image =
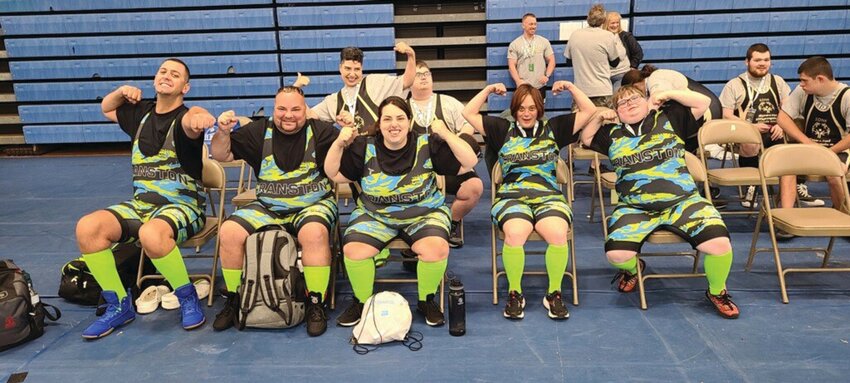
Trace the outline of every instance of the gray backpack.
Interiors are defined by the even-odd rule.
[[[255,233],[248,237],[246,243],[246,254],[243,267],[243,279],[239,291],[240,296],[239,329],[241,330],[247,327],[260,328],[286,328],[293,327],[301,323],[305,316],[306,288],[295,239],[284,230],[269,230]]]

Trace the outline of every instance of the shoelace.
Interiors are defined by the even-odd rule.
[[[99,309],[105,306],[106,310],[99,320],[102,321],[110,321],[115,317],[122,312],[120,305],[120,303],[117,305],[107,304],[99,305],[98,308]]]
[[[197,312],[197,305],[191,304],[189,304],[193,302],[191,297],[187,297],[179,300],[180,302],[181,308],[183,308],[183,312],[187,314],[192,314]]]
[[[636,274],[632,274],[628,272],[625,270],[619,270],[614,276],[610,283],[613,284],[621,278],[625,281],[626,280],[633,278]]]
[[[807,198],[811,197],[811,196],[808,191],[807,186],[808,185],[802,184],[798,184],[797,187],[798,192],[800,195],[801,196]]]
[[[722,304],[722,305],[727,307],[731,309],[733,306],[733,304],[731,300],[732,296],[730,294],[726,293],[725,294],[717,295],[713,295],[711,296]]]
[[[236,298],[232,298],[228,297],[224,307],[220,313],[216,315],[216,318],[229,316],[232,315],[235,310],[234,303]]]
[[[508,308],[509,307],[514,307],[518,308],[521,307],[521,299],[519,294],[515,292],[511,292],[509,296]]]
[[[320,305],[314,305],[310,304],[308,310],[308,317],[312,320],[323,320],[325,319],[325,315],[324,311]]]

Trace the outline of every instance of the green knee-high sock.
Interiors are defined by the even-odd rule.
[[[228,292],[237,292],[239,286],[241,285],[242,271],[241,269],[230,269],[222,268],[222,272],[225,282],[226,287]]]
[[[429,294],[436,294],[441,280],[447,267],[447,259],[435,262],[427,262],[421,261],[417,263],[418,293],[419,297],[419,301],[425,301]]]
[[[569,258],[568,245],[564,244],[565,245],[549,245],[545,253],[545,260],[549,283],[548,293],[552,293],[556,291],[560,291],[562,282]]]
[[[512,246],[504,245],[502,254],[503,262],[508,282],[508,291],[517,291],[518,293],[522,293],[521,281],[524,269],[525,257],[524,248],[521,246]]]
[[[632,274],[637,274],[637,257],[632,257],[632,258],[622,263],[617,263],[609,261],[610,264],[619,269],[627,271]]]
[[[372,296],[375,276],[375,265],[373,259],[353,260],[344,257],[344,262],[350,283],[355,296],[360,302],[365,302],[368,298]]]
[[[187,271],[182,257],[179,248],[175,246],[166,256],[159,258],[151,258],[152,262],[158,271],[162,274],[175,290],[190,283]]]
[[[733,258],[731,249],[730,251],[719,255],[709,255],[705,256],[704,265],[707,281],[708,279],[710,293],[713,295],[719,295],[726,287],[726,281],[731,268]]]
[[[124,298],[127,294],[117,271],[113,252],[111,247],[100,251],[88,254],[83,254],[83,258],[95,279],[104,291],[114,291],[120,300]]]
[[[320,293],[324,297],[327,289],[330,277],[330,266],[304,266],[304,275],[308,292]]]

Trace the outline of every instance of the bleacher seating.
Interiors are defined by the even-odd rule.
[[[284,71],[289,73],[306,72],[338,72],[340,61],[340,55],[339,51],[331,51],[329,52],[301,53],[289,53],[280,55]],[[396,63],[396,53],[392,50],[385,51],[372,51],[364,52],[364,57],[363,68],[364,72],[380,71],[389,69],[394,67]]]
[[[122,32],[163,32],[205,30],[234,30],[252,28],[260,28],[273,24],[273,15],[271,9],[244,9],[232,10],[219,10],[189,11],[172,11],[125,13],[12,16],[0,17],[0,21],[7,36],[17,35],[50,34],[113,33]]]
[[[160,0],[0,0],[0,17],[15,95],[27,143],[127,141],[128,137],[114,125],[104,122],[98,99],[122,84],[137,84],[148,97],[153,95],[151,78],[163,58],[175,56],[185,60],[192,70],[191,88],[186,104],[203,106],[215,114],[231,107],[241,114],[251,114],[261,109],[271,116],[274,92],[281,84],[291,84],[297,71],[310,75],[312,82],[305,90],[310,106],[342,86],[338,71],[340,48],[357,45],[365,49],[364,72],[396,72],[394,6],[389,2],[346,0],[295,0],[289,3],[269,0],[170,0],[167,5]],[[804,58],[817,54],[828,55],[840,82],[850,81],[850,12],[848,0],[714,0],[610,0],[602,4],[623,14],[643,47],[646,63],[677,70],[703,83],[718,94],[727,80],[745,71],[744,56],[749,44],[767,42],[773,55],[773,73],[783,76],[794,87],[797,67]],[[538,34],[551,40],[558,64],[553,80],[573,80],[572,69],[566,65],[563,54],[567,41],[560,40],[561,24],[582,22],[594,0],[487,0],[486,5],[486,82],[505,82],[510,90],[514,87],[507,71],[507,45],[521,33],[520,16],[529,11],[539,18]],[[571,100],[569,93],[557,96],[547,95],[547,108],[559,113],[570,108]],[[506,109],[511,98],[491,96],[487,106],[491,113]]]
[[[282,7],[277,9],[279,22],[283,27],[306,26],[326,27],[333,25],[362,25],[393,24],[393,4],[364,4],[362,5],[326,6],[296,7]]]
[[[153,76],[159,64],[167,57],[163,56],[154,58],[142,58],[67,60],[29,61],[14,61],[10,63],[11,72],[14,80],[80,79],[146,77]],[[226,56],[189,56],[181,59],[189,65],[193,76],[204,75],[227,75],[231,70],[233,74],[253,74],[274,73],[278,71],[278,57],[274,54],[234,54]]]

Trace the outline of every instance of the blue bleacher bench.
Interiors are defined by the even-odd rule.
[[[10,69],[13,80],[83,79],[104,78],[152,77],[155,73],[166,56],[152,58],[134,58],[116,59],[112,58],[77,60],[21,61],[10,62]],[[278,72],[278,55],[271,54],[231,54],[223,56],[192,56],[179,58],[188,64],[192,76],[203,75],[227,75],[231,66],[234,74],[274,74]]]
[[[274,32],[237,32],[233,33],[211,33],[128,36],[73,37],[44,39],[40,38],[6,39],[6,49],[10,58],[42,57],[102,56],[119,55],[148,54],[212,53],[231,52],[271,51],[277,49]]]
[[[382,28],[329,29],[307,30],[299,30],[283,31],[279,32],[281,41],[282,49],[286,50],[313,49],[339,49],[350,46],[355,46],[363,48],[368,47],[395,47],[394,29],[391,27],[384,27]]]
[[[392,4],[363,4],[361,5],[315,6],[316,5],[281,7],[277,8],[279,24],[283,27],[290,27],[297,26],[326,28],[335,25],[368,25],[393,24],[394,13]]]
[[[283,65],[283,70],[288,73],[305,72],[330,72],[339,73],[340,55],[339,51],[334,51],[330,52],[302,53],[287,53],[279,55]],[[370,51],[364,52],[364,57],[363,68],[364,72],[379,70],[394,70],[396,66],[396,53],[392,50],[384,51]]]
[[[142,32],[159,32],[205,30],[232,30],[250,28],[272,28],[274,24],[272,9],[225,9],[221,10],[187,11],[173,10],[157,12],[120,13],[76,14],[58,15],[44,14],[28,16],[0,16],[0,21],[7,36],[18,35],[30,35],[59,34],[70,35],[88,33]]]

